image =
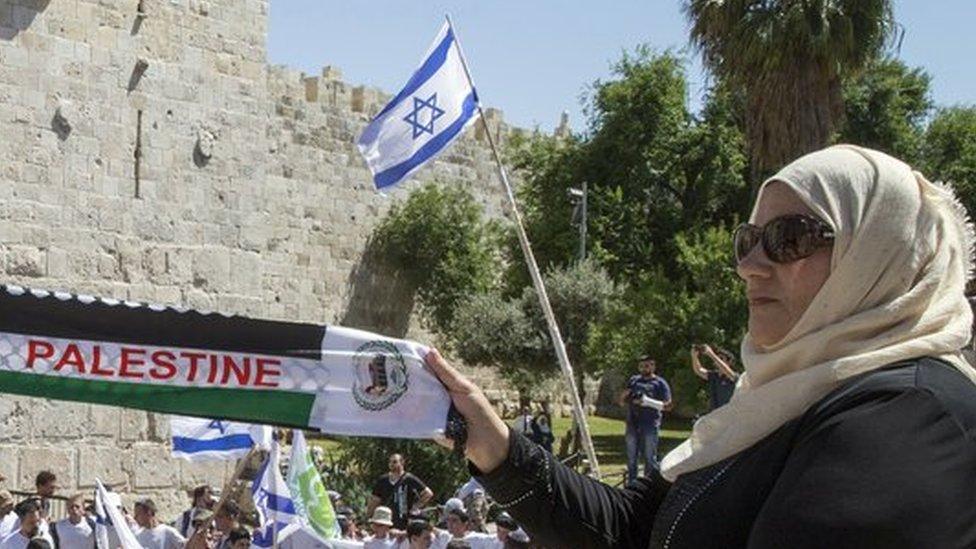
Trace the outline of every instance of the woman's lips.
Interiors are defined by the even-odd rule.
[[[748,302],[749,306],[761,306],[770,304],[776,302],[777,300],[773,298],[761,296],[754,297],[749,297]]]

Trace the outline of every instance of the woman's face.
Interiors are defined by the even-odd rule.
[[[737,273],[745,281],[749,311],[748,330],[753,341],[760,346],[769,346],[781,340],[795,325],[812,301],[830,274],[831,247],[820,248],[811,256],[786,264],[775,263],[767,257],[761,244],[755,246],[737,266]],[[757,206],[754,224],[761,227],[775,218],[789,214],[800,214],[815,215],[785,183],[772,182],[764,190]]]

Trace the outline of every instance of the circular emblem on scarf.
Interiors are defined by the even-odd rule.
[[[356,376],[352,392],[355,400],[362,408],[372,411],[382,410],[393,404],[408,390],[409,377],[405,361],[401,353],[395,345],[387,341],[376,340],[367,342],[358,348],[353,358]]]

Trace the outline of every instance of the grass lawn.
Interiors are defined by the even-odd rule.
[[[626,468],[626,456],[624,440],[625,421],[594,416],[589,416],[587,421],[601,470],[606,482],[616,484],[622,481]],[[667,418],[660,433],[659,458],[690,436],[691,420]],[[561,439],[570,429],[572,421],[569,417],[553,418],[553,430],[556,437],[554,448],[558,451]]]

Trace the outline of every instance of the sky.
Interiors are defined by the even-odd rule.
[[[678,0],[473,0],[408,2],[401,0],[271,0],[268,45],[268,62],[296,68],[317,75],[324,65],[338,66],[346,83],[379,87],[392,95],[398,91],[416,68],[444,20],[444,14],[450,13],[484,106],[501,108],[508,124],[551,131],[557,124],[563,111],[569,112],[570,126],[577,132],[586,130],[586,116],[581,100],[594,81],[612,79],[612,65],[625,52],[645,43],[657,51],[672,49],[688,58],[689,104],[696,109],[709,83],[696,54],[688,46],[687,26]],[[896,17],[904,32],[897,55],[911,66],[923,66],[932,78],[931,92],[936,105],[976,104],[976,70],[972,22],[976,20],[976,2],[969,0],[941,0],[936,8],[925,0],[895,0]]]

